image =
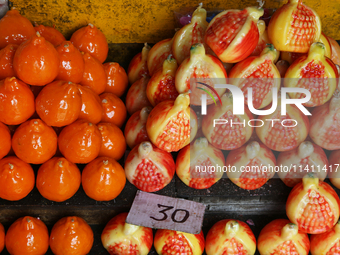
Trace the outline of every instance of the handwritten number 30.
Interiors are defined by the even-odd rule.
[[[178,223],[182,223],[186,222],[189,217],[189,211],[188,211],[184,209],[177,209],[171,214],[171,218],[173,222]],[[158,207],[161,208],[166,208],[158,212],[162,214],[163,214],[163,218],[159,219],[158,219],[154,217],[150,216],[151,219],[158,221],[165,221],[168,217],[169,216],[165,213],[168,211],[173,209],[174,208],[173,206],[169,206],[158,204]],[[184,216],[181,220],[177,220],[176,218],[176,214],[179,212],[184,212],[185,214]]]

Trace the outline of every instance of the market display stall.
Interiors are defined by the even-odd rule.
[[[193,7],[192,3],[132,1],[111,2],[35,1],[19,0],[9,4],[11,8],[0,21],[0,221],[0,254],[216,254],[337,254],[340,245],[339,218],[340,209],[339,160],[339,83],[340,45],[334,40],[339,40],[340,28],[336,21],[339,17],[340,4],[332,0],[321,4],[317,1],[241,1],[210,1]],[[133,224],[138,217],[139,226]]]

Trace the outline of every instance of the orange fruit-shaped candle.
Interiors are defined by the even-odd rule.
[[[81,80],[80,84],[93,90],[95,93],[100,94],[104,92],[106,87],[107,82],[107,78],[105,70],[103,66],[97,59],[93,57],[88,53],[81,53],[83,54],[84,64],[84,69],[82,81]]]
[[[45,224],[39,219],[30,216],[26,216],[18,219],[11,225],[7,232],[6,237],[6,248],[9,253],[13,255],[24,255],[22,254],[31,255],[43,255],[47,252],[49,245],[49,237],[48,230]]]
[[[18,78],[23,81],[31,85],[43,86],[53,81],[57,76],[59,72],[59,66],[60,64],[59,55],[53,45],[44,38],[37,32],[36,34],[26,41],[20,45],[15,53],[13,61],[13,66]]]
[[[152,106],[147,97],[146,91],[148,82],[149,82],[150,78],[151,77],[146,76],[142,76],[142,78],[138,80],[134,83],[130,87],[126,96],[126,108],[130,115],[143,108],[148,106]]]
[[[4,48],[0,50],[0,80],[4,79],[8,77],[12,77],[16,75],[15,74],[13,66],[13,61],[14,55],[18,47],[18,45],[13,44],[9,44]]]
[[[294,61],[292,65],[288,69],[285,75],[284,84],[285,87],[298,88],[303,88],[309,90],[311,94],[311,99],[307,103],[303,104],[308,107],[313,107],[322,105],[331,98],[337,86],[337,79],[339,76],[337,69],[333,62],[325,56],[325,45],[318,42],[312,44],[310,48],[307,56],[303,56]],[[300,93],[289,93],[289,96],[294,99],[304,98],[306,94]]]
[[[2,252],[5,246],[5,230],[2,224],[0,222],[0,252]]]
[[[336,225],[331,229],[326,232],[321,234],[311,235],[311,248],[310,250],[312,255],[334,255],[339,254],[340,244],[340,221],[338,221]]]
[[[1,159],[7,155],[11,149],[11,134],[9,129],[7,126],[0,122],[0,159]]]
[[[96,27],[92,24],[88,24],[88,26],[84,27],[81,28],[74,32],[70,40],[73,44],[76,47],[81,51],[86,52],[90,54],[97,59],[102,63],[106,60],[108,53],[108,44],[105,35]]]
[[[128,86],[128,78],[126,73],[123,67],[121,67],[118,63],[112,62],[107,63],[103,64],[107,77],[107,82],[105,92],[113,93],[114,94],[119,97],[121,97],[125,92]]]
[[[20,124],[24,122],[28,119],[34,114],[35,110],[34,96],[29,86],[23,82],[14,77],[0,80],[0,98],[1,102],[0,113],[0,121],[8,125],[16,125]]]
[[[39,94],[36,99],[36,111],[39,116],[47,125],[52,126],[60,127],[68,125],[72,123],[77,120],[80,115],[82,106],[82,99],[81,94],[78,88],[77,84],[60,80],[59,81],[55,81],[45,86]]]
[[[125,186],[126,178],[124,170],[120,164],[115,160],[111,158],[107,157],[99,157],[94,160],[88,164],[87,164],[82,173],[82,185],[85,192],[89,197],[97,201],[109,201],[114,199],[121,193]]]
[[[0,198],[11,201],[17,201],[22,199],[28,195],[32,190],[34,188],[35,180],[34,172],[31,166],[18,158],[13,156],[9,156],[0,160],[0,183],[1,187],[0,192]]]
[[[75,164],[68,161],[67,159],[58,157],[54,157],[43,164],[39,169],[37,175],[36,186],[40,193],[43,197],[52,201],[58,202],[62,202],[72,197],[78,190],[80,186],[81,182],[81,174],[78,168]]]
[[[28,163],[35,164],[41,164],[45,162],[51,158],[55,155],[57,148],[57,136],[53,128],[47,125],[42,120],[38,119],[32,119],[20,125],[16,130],[12,138],[12,147],[17,157]]]
[[[318,234],[326,232],[335,225],[339,218],[339,213],[340,201],[338,195],[330,185],[319,180],[315,173],[309,173],[304,176],[303,180],[293,188],[288,197],[286,204],[286,213],[291,222],[297,225],[300,231],[310,234]]]
[[[101,133],[102,139],[101,150],[100,148],[99,156],[112,158],[116,160],[120,160],[123,156],[125,152],[126,148],[126,143],[124,135],[121,129],[115,125],[111,123],[100,123],[99,122],[98,127]]]
[[[107,122],[112,123],[118,126],[118,127],[122,127],[125,122],[127,115],[127,111],[123,101],[118,97],[115,95],[111,93],[104,93],[100,95],[100,97],[103,108],[102,122]]]
[[[41,37],[42,36],[53,45],[55,46],[55,47],[59,45],[64,41],[66,40],[64,36],[54,27],[46,26],[42,25],[38,25],[36,24],[35,28],[34,26],[35,31],[40,33]]]
[[[307,52],[311,44],[320,40],[319,39],[321,34],[321,23],[320,18],[316,12],[308,6],[304,5],[302,0],[290,0],[277,10],[275,12],[271,18],[268,28],[268,35],[270,40],[279,51],[299,52],[303,53]]]
[[[204,250],[205,244],[204,236],[202,230],[199,234],[193,235],[195,234],[186,233],[178,231],[170,230],[158,229],[155,235],[154,242],[154,246],[156,251],[158,255],[181,254],[202,255]]]
[[[56,49],[59,55],[60,61],[59,72],[56,78],[56,79],[70,81],[75,83],[79,83],[82,81],[83,77],[85,63],[84,62],[83,56],[77,48],[69,41],[65,41],[59,45]]]
[[[81,111],[79,115],[79,119],[87,120],[88,121],[95,124],[99,123],[102,119],[103,109],[100,97],[92,90],[89,88],[79,85],[78,84],[78,88],[81,95],[82,104]]]
[[[152,109],[150,106],[149,107],[145,107],[141,109],[142,110],[136,112],[130,117],[125,126],[124,134],[125,136],[127,145],[132,149],[137,145],[145,141],[149,141],[149,140],[146,129],[146,124],[148,116]]]
[[[94,237],[93,232],[91,228],[84,219],[74,216],[69,217],[65,217],[61,219],[53,226],[50,237],[50,247],[52,251],[55,255],[85,255],[89,254],[93,245]]]
[[[129,224],[125,222],[127,217],[128,213],[121,213],[110,220],[104,229],[101,236],[101,240],[104,247],[109,253],[111,255],[125,255],[129,254],[148,255],[152,246],[153,238],[153,232],[151,228]]]
[[[28,39],[36,33],[33,26],[29,20],[21,15],[17,10],[13,9],[8,11],[4,17],[0,21],[0,49],[4,48],[9,44],[14,44],[19,45]]]
[[[254,255],[256,250],[256,240],[254,235],[252,231],[249,226],[245,223],[241,221],[229,219],[225,219],[227,220],[222,220],[213,225],[213,226],[209,231],[206,238],[206,251],[207,255],[216,255],[235,254],[250,255]]]
[[[66,159],[73,163],[77,163],[84,164],[88,163],[95,159],[98,155],[100,150],[102,141],[101,134],[97,126],[91,123],[84,120],[78,120],[70,125],[65,127],[61,132],[59,136],[58,141],[59,149]]]
[[[141,52],[134,56],[134,57],[131,61],[128,67],[128,72],[127,70],[128,77],[130,84],[134,83],[145,75],[149,75],[148,67],[147,64],[147,60],[150,49],[150,47],[146,42]]]
[[[278,219],[273,221],[268,224],[262,229],[258,238],[258,250],[261,255],[278,254],[308,255],[310,247],[309,239],[307,234],[299,230],[297,225],[285,219]]]
[[[221,150],[218,149],[209,144],[205,137],[200,137],[195,140],[190,146],[190,144],[180,150],[176,159],[176,173],[183,183],[192,188],[199,189],[207,189],[217,182],[222,178],[223,172],[221,171],[214,171],[207,170],[213,167],[218,170],[218,167],[223,168],[225,160],[224,156]],[[199,167],[199,170],[196,168]]]

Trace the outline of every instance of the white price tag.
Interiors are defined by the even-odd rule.
[[[174,198],[141,191],[137,191],[137,193],[129,213],[127,217],[126,222],[130,224],[159,229],[169,229],[188,233],[197,234],[201,232],[205,210],[205,205],[200,203],[183,199]]]

